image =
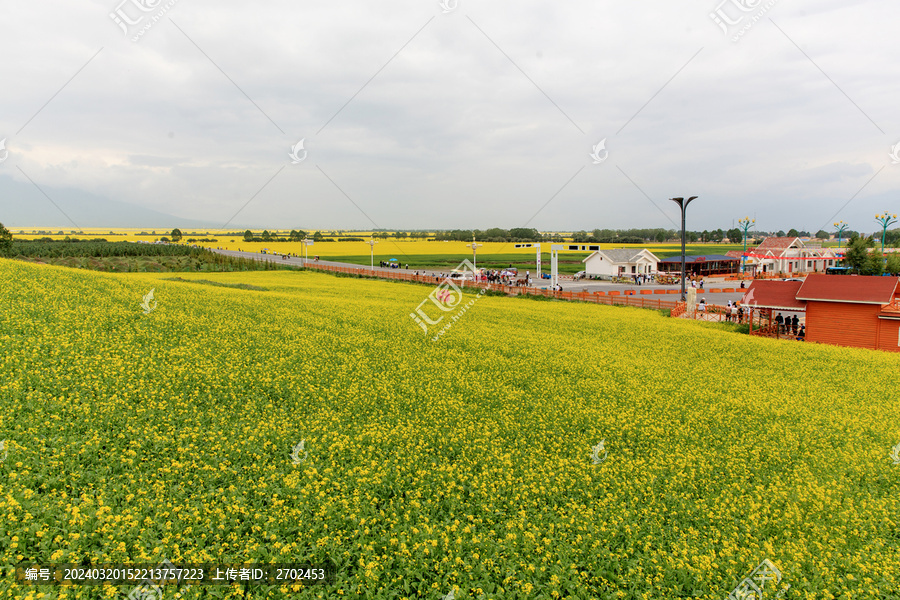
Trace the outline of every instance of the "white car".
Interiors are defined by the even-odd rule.
[[[574,279],[577,280],[584,278],[586,276],[586,272],[584,271],[579,271],[574,275]]]

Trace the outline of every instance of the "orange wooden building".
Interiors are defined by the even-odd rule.
[[[806,303],[806,340],[810,342],[900,352],[900,277],[885,277],[809,274],[796,294],[796,300]]]

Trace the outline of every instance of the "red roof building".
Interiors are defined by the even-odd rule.
[[[805,243],[798,237],[767,237],[760,245],[742,254],[746,257],[746,264],[750,271],[754,272],[759,271],[773,273],[796,274],[812,272],[823,272],[829,267],[836,266],[840,258],[833,249],[821,247],[820,243]]]
[[[900,280],[896,277],[881,277],[809,274],[796,293],[796,300],[806,303],[806,340],[811,342],[900,352]]]
[[[806,303],[796,298],[797,294],[804,282],[794,281],[760,280],[755,280],[750,285],[740,303],[746,307],[754,309],[771,309],[780,311],[803,312],[806,308]]]

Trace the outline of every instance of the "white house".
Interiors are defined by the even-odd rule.
[[[619,249],[596,250],[583,260],[587,276],[626,276],[655,273],[660,259],[647,249],[629,249],[623,248]]]

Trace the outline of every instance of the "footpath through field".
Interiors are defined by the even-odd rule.
[[[561,277],[562,292],[549,290],[549,281],[545,279],[537,280],[532,279],[530,286],[506,285],[467,281],[456,285],[471,288],[490,288],[512,296],[525,294],[610,305],[625,305],[655,309],[675,309],[680,299],[680,286],[653,284],[639,285],[614,283],[606,281],[584,280],[573,281],[570,277]],[[223,255],[261,261],[301,268],[305,267],[324,271],[373,276],[389,280],[397,280],[436,285],[449,275],[447,271],[379,267],[372,268],[343,262],[308,259],[287,255],[217,249],[208,249]],[[710,308],[710,320],[715,320],[715,306],[724,307],[728,301],[739,301],[745,292],[739,286],[740,282],[709,278],[704,292],[698,291],[698,299],[705,298]]]

